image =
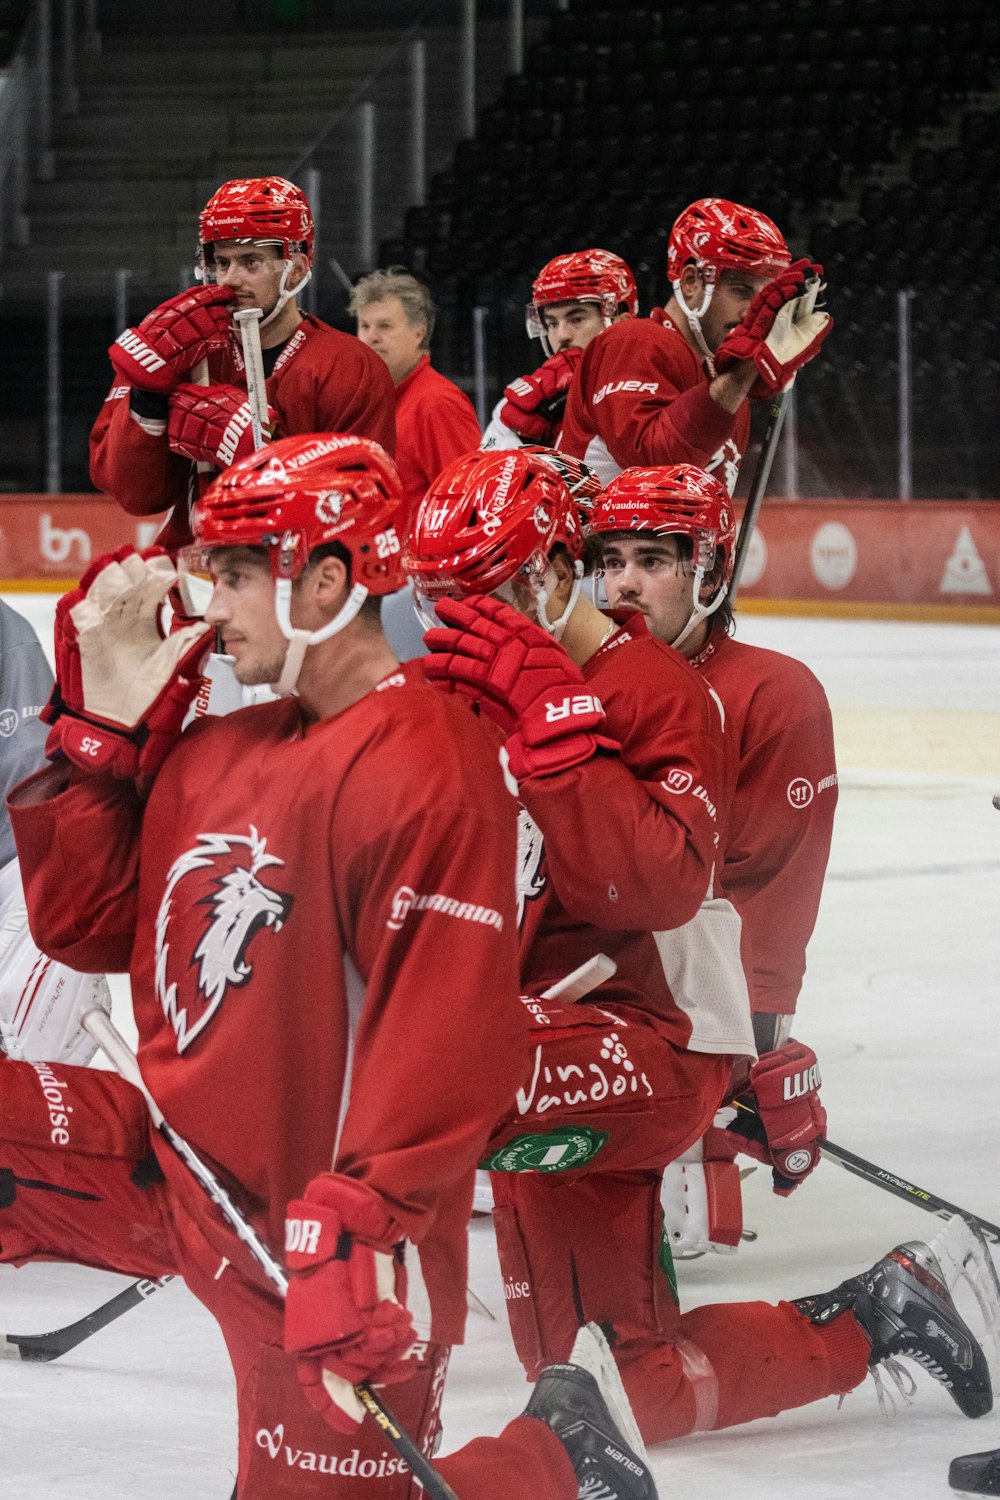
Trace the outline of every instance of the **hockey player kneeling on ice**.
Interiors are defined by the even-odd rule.
[[[816,921],[831,842],[838,793],[832,718],[825,692],[813,673],[794,658],[735,640],[728,590],[733,571],[736,525],[733,507],[720,480],[690,465],[625,470],[606,487],[590,515],[591,532],[601,549],[600,567],[611,607],[642,621],[651,634],[680,652],[725,706],[731,782],[727,798],[727,835],[718,878],[722,890],[739,912],[756,1044],[760,1057],[747,1080],[772,1125],[763,1136],[754,1114],[729,1110],[665,1172],[663,1204],[674,1254],[734,1249],[742,1228],[740,1175],[734,1159],[739,1151],[772,1166],[774,1192],[787,1197],[814,1168],[818,1155],[808,1141],[824,1133],[825,1119],[817,1119],[810,1139],[795,1135],[795,1108],[816,1097],[819,1078],[815,1055],[789,1037],[806,966],[806,949]],[[783,1103],[786,1078],[791,1105]],[[791,1128],[778,1119],[783,1109]]]
[[[51,1094],[31,1064],[0,1061],[0,1260],[73,1259],[134,1275],[180,1274],[221,1324],[237,1381],[240,1500],[362,1500],[376,1479],[386,1500],[412,1500],[418,1487],[374,1422],[343,1409],[343,1379],[390,1385],[393,1412],[426,1454],[437,1445],[449,1346],[463,1337],[471,1177],[495,1122],[525,1074],[514,893],[516,814],[490,738],[470,713],[394,660],[379,625],[379,597],[400,586],[402,493],[392,461],[368,440],[321,434],[282,440],[223,474],[195,508],[195,538],[214,585],[204,618],[161,636],[160,610],[178,575],[166,554],[125,550],[96,562],[57,611],[58,694],[50,714],[49,767],[15,788],[10,801],[33,923],[53,952],[83,966],[130,969],[143,1078],[171,1124],[204,1155],[275,1257],[285,1248],[290,1284],[285,1304],[152,1125],[140,1092],[107,1071],[61,1067],[57,1078],[68,1126],[53,1129]],[[656,1494],[610,1360],[569,1345],[573,1368],[543,1372],[525,1414],[437,1463],[460,1500],[577,1500],[580,1495],[652,1500]],[[275,684],[279,700],[181,728],[215,629],[220,631],[241,684]],[[429,1326],[417,1330],[407,1306],[407,1263],[418,1259],[430,1307]]]
[[[10,824],[5,805],[0,810],[0,1053],[37,1062],[86,1064],[94,1056],[95,1044],[79,1024],[78,1015],[94,1004],[110,1010],[110,995],[105,976],[80,974],[44,955],[32,940]],[[52,688],[52,674],[38,639],[27,620],[4,602],[0,602],[0,795],[4,796],[16,784],[44,764],[46,729],[40,715]]]
[[[565,1358],[581,1318],[608,1329],[627,1392],[647,1443],[733,1425],[854,1389],[874,1369],[903,1355],[925,1366],[970,1417],[988,1412],[993,1399],[984,1355],[955,1308],[932,1249],[903,1245],[828,1296],[780,1303],[721,1304],[680,1312],[660,1205],[661,1170],[703,1134],[728,1092],[733,1060],[755,1056],[747,981],[739,956],[739,916],[710,884],[725,825],[727,787],[718,702],[671,644],[694,611],[695,583],[673,537],[649,533],[647,569],[673,588],[680,622],[669,637],[654,635],[640,611],[604,615],[581,591],[583,564],[579,522],[566,487],[539,456],[515,451],[460,461],[431,486],[408,540],[407,564],[426,613],[436,613],[425,670],[441,688],[469,699],[494,726],[522,805],[518,873],[524,1025],[533,1064],[511,1111],[497,1123],[487,1156],[496,1200],[494,1217],[512,1335],[530,1379],[549,1361]],[[754,1067],[749,1082],[765,1139],[756,1143],[783,1182],[812,1168],[824,1122],[812,1051],[791,1042]],[[617,968],[583,1004],[554,1001],[546,991],[596,953],[610,955]],[[696,471],[674,480],[695,513],[716,481]]]

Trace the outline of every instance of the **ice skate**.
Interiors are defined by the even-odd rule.
[[[878,1367],[884,1367],[902,1391],[897,1361],[901,1356],[915,1361],[948,1390],[961,1412],[972,1419],[989,1413],[993,1403],[990,1375],[984,1352],[960,1315],[949,1292],[940,1263],[929,1245],[916,1241],[898,1245],[868,1271],[847,1280],[830,1293],[796,1300],[795,1305],[815,1324],[824,1325],[849,1308],[872,1343],[868,1366],[878,1378]]]
[[[524,1414],[545,1422],[562,1442],[577,1474],[579,1500],[656,1500],[657,1492],[644,1446],[606,1340],[597,1325],[591,1323],[580,1330],[568,1362],[543,1369]]]
[[[965,1492],[1000,1497],[1000,1448],[961,1456],[953,1460],[949,1467],[949,1484],[951,1488]]]

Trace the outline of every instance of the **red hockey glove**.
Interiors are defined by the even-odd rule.
[[[189,371],[211,352],[226,347],[229,335],[228,305],[234,296],[231,288],[211,285],[185,291],[160,305],[144,318],[136,328],[125,329],[108,351],[117,374],[127,383],[141,389],[167,392],[187,376]]]
[[[507,735],[506,747],[511,773],[518,782],[533,776],[553,775],[589,760],[599,748],[618,751],[617,743],[599,733],[606,723],[603,707],[563,648],[541,629],[505,603],[491,596],[466,601],[440,600],[435,605],[437,616],[452,628],[429,630],[424,639],[431,654],[424,665],[427,677],[472,698]]]
[[[232,385],[220,384],[205,386],[183,383],[176,386],[169,396],[168,440],[172,450],[198,462],[207,462],[226,469],[254,451],[251,412],[246,391]],[[278,413],[268,406],[268,430],[264,435],[268,441]]]
[[[822,278],[822,268],[805,258],[796,262],[757,293],[738,327],[731,331],[719,346],[714,357],[715,368],[720,375],[740,362],[752,362],[760,374],[748,394],[753,399],[769,398],[774,392],[785,389],[799,369],[817,354],[832,325],[830,315],[812,310],[813,297],[806,289],[807,283]]]
[[[505,398],[499,413],[500,420],[526,442],[543,442],[550,438],[564,408],[569,387],[583,352],[574,346],[550,356],[533,374],[515,379],[504,391]]]
[[[51,760],[61,754],[85,771],[136,780],[143,790],[149,785],[179,731],[200,682],[200,663],[213,644],[214,632],[202,622],[188,625],[164,638],[160,622],[162,602],[176,581],[176,571],[168,555],[156,546],[141,554],[128,546],[94,561],[77,587],[58,601],[55,624],[56,683],[40,718],[52,725],[45,751]]]
[[[406,1279],[403,1255],[403,1233],[378,1194],[360,1182],[334,1173],[324,1173],[310,1181],[303,1199],[289,1202],[286,1220],[286,1265],[291,1274],[285,1303],[284,1342],[287,1352],[298,1355],[297,1373],[309,1402],[336,1430],[354,1434],[357,1426],[335,1395],[337,1377],[352,1386],[369,1379],[387,1383],[408,1378],[413,1368],[403,1359],[416,1337],[411,1316],[405,1307]],[[324,1371],[335,1379],[324,1381]]]
[[[742,1139],[739,1149],[772,1167],[774,1193],[786,1197],[812,1172],[819,1159],[818,1139],[825,1136],[827,1117],[819,1096],[820,1078],[815,1052],[791,1038],[786,1044],[762,1056],[749,1072],[749,1090],[736,1097],[737,1116],[727,1130]]]

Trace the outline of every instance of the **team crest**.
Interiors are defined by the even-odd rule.
[[[516,877],[517,921],[519,928],[523,920],[527,902],[538,899],[545,889],[546,879],[542,864],[544,846],[542,832],[524,807],[520,807],[518,812]]]
[[[248,835],[200,834],[196,846],[175,860],[169,872],[156,923],[155,986],[165,1016],[176,1032],[178,1052],[183,1052],[211,1020],[229,990],[244,986],[253,975],[249,951],[257,932],[268,926],[279,933],[292,909],[293,897],[264,883],[259,874],[269,867],[283,867],[284,861],[266,851],[266,841],[251,824]]]
[[[324,524],[331,525],[340,523],[344,495],[338,491],[326,491],[321,493],[317,499],[315,508],[317,519]]]

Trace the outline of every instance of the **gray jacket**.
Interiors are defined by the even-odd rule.
[[[5,799],[12,787],[44,764],[44,749],[48,728],[38,720],[38,714],[48,699],[53,682],[53,675],[38,639],[28,621],[0,599],[0,798],[0,867],[7,864],[16,854]]]

